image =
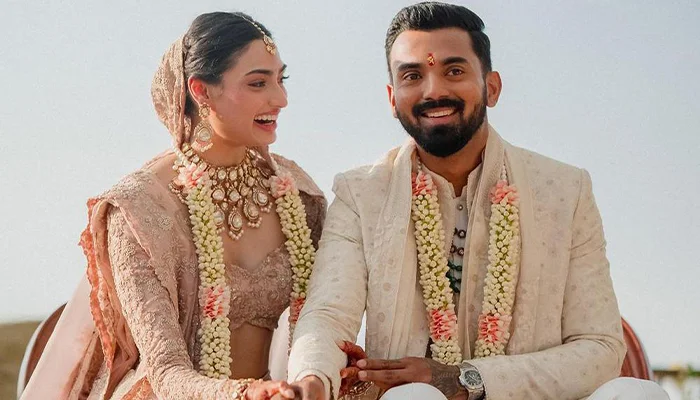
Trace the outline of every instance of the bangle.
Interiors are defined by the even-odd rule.
[[[372,386],[372,382],[362,381],[356,383],[349,389],[348,394],[348,395],[357,396],[365,394],[370,388]]]
[[[252,379],[247,379],[231,380],[231,389],[232,399],[245,399],[245,394],[249,386],[254,383],[263,382],[259,379]]]

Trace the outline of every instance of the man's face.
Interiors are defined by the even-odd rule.
[[[447,157],[462,149],[483,124],[486,116],[486,107],[495,105],[500,91],[500,80],[494,71],[485,79],[479,59],[473,50],[470,35],[457,27],[432,31],[405,31],[398,36],[390,52],[390,68],[392,76],[392,84],[388,85],[389,97],[394,113],[408,133],[414,138],[419,146],[429,153],[439,157]]]

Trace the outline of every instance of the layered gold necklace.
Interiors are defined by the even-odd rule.
[[[244,232],[244,224],[257,229],[261,223],[262,213],[270,213],[272,205],[269,180],[271,173],[261,166],[266,162],[259,153],[247,147],[243,161],[237,165],[228,167],[216,167],[210,165],[200,158],[188,144],[184,144],[180,151],[176,150],[177,158],[172,169],[178,170],[187,165],[195,164],[199,170],[205,172],[211,182],[211,196],[215,207],[214,220],[220,233],[224,231],[234,240],[240,239]],[[185,203],[185,195],[182,187],[171,181],[169,188]]]

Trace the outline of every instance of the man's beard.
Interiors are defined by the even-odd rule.
[[[417,104],[412,109],[413,116],[419,121],[422,113],[431,109],[446,107],[455,108],[455,113],[459,115],[459,121],[454,124],[439,125],[427,128],[412,123],[407,116],[397,111],[397,117],[404,128],[422,149],[434,156],[445,158],[460,151],[471,139],[484,122],[486,114],[486,95],[485,90],[481,102],[476,105],[473,113],[465,118],[462,114],[465,107],[464,101],[460,99],[448,99],[432,100]]]

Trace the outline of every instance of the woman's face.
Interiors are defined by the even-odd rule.
[[[208,119],[214,131],[214,141],[222,141],[231,146],[268,146],[276,140],[277,119],[281,109],[287,106],[287,92],[284,85],[284,74],[286,66],[282,62],[277,51],[274,55],[267,51],[263,40],[255,40],[239,55],[234,65],[223,73],[221,83],[214,85],[207,84],[195,78],[191,78],[189,83],[191,92],[199,104],[205,103],[209,105],[211,112]]]

